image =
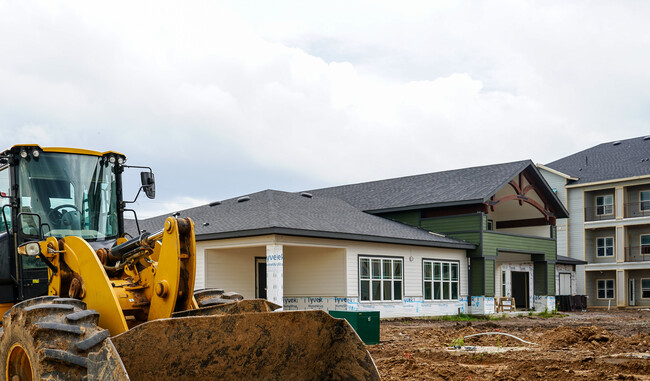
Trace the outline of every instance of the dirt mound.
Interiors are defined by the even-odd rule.
[[[640,315],[639,311],[596,311],[592,313],[572,313],[561,319],[544,319],[525,316],[493,321],[455,322],[418,320],[389,322],[381,322],[381,343],[368,347],[375,360],[383,380],[541,380],[547,379],[564,380],[650,380],[650,313]],[[464,338],[464,346],[480,346],[501,347],[501,351],[484,353],[465,349],[456,351],[446,348],[458,338]],[[511,334],[539,345],[528,345],[503,336],[479,336],[466,338],[473,333],[498,332]],[[508,351],[509,347],[526,347],[515,351]]]
[[[565,326],[561,326],[544,333],[540,338],[540,344],[544,344],[552,348],[565,348],[569,347],[582,346],[588,343],[594,345],[600,345],[612,341],[613,337],[608,331],[597,326],[580,327],[576,328]]]

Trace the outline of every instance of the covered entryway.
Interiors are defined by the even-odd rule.
[[[558,290],[558,295],[573,295],[572,291],[571,282],[571,273],[559,273]]]
[[[240,293],[247,299],[262,298],[283,306],[286,310],[295,309],[317,309],[316,306],[324,305],[322,309],[335,308],[335,299],[343,299],[346,295],[346,250],[342,248],[302,244],[285,243],[279,244],[276,239],[256,245],[236,247],[231,241],[227,247],[205,249],[205,288],[219,288]],[[331,300],[332,306],[325,306]]]
[[[512,296],[515,300],[515,307],[519,310],[523,309],[524,310],[529,308],[529,272],[519,271],[511,271],[511,280]]]
[[[256,270],[256,284],[255,297],[261,299],[267,299],[267,272],[266,257],[256,257],[255,272]]]

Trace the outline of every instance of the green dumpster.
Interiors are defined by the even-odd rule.
[[[378,344],[380,336],[380,311],[329,311],[329,314],[333,317],[346,319],[356,332],[364,343],[368,345]]]

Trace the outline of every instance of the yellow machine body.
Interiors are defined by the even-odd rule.
[[[41,235],[39,240],[23,243],[16,247],[16,262],[23,256],[39,257],[47,266],[47,295],[24,300],[19,303],[1,303],[0,310],[3,316],[0,332],[0,380],[65,380],[114,381],[167,379],[182,380],[214,379],[227,380],[256,379],[287,380],[379,380],[377,369],[364,344],[345,320],[333,318],[323,311],[272,312],[280,307],[264,300],[244,300],[237,294],[214,290],[194,291],[196,268],[196,246],[193,222],[188,218],[168,217],[159,231],[128,239],[121,237],[109,247],[100,247],[102,242],[91,244],[82,237],[93,232],[82,229],[79,235],[53,236],[43,237],[43,224],[36,226]],[[35,145],[18,145],[0,154],[0,171],[3,157],[7,166],[22,159],[38,161],[38,152],[67,155],[66,159],[93,156],[106,168],[108,159],[121,165],[125,159],[121,153],[67,148],[45,148]],[[12,196],[15,204],[12,216],[20,221],[18,196]],[[37,213],[23,213],[38,219]]]

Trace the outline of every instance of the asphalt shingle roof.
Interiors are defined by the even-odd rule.
[[[601,181],[634,177],[646,175],[650,175],[650,135],[613,142],[603,143],[547,164],[545,166],[579,179],[568,184],[583,184]]]
[[[520,173],[528,168],[530,173],[538,178],[540,182],[546,183],[530,160],[520,161],[439,172],[326,188],[309,191],[315,195],[334,197],[342,199],[364,211],[375,212],[431,207],[477,203],[482,203],[486,201]],[[554,200],[558,213],[566,212],[554,194],[549,191],[544,195],[550,200]]]
[[[318,195],[306,197],[299,193],[293,193],[270,190],[266,190],[248,196],[226,200],[214,206],[206,205],[181,211],[180,217],[191,217],[195,224],[195,233],[198,240],[240,237],[270,234],[281,234],[389,243],[410,244],[439,247],[474,248],[473,244],[431,233],[421,229],[365,213],[342,200]],[[140,222],[140,229],[153,232],[162,228],[164,220],[167,216],[158,216]]]

